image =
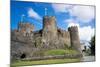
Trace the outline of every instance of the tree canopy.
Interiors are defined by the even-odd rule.
[[[95,55],[95,36],[93,36],[90,41],[90,45],[91,55]]]

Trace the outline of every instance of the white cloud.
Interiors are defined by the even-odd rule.
[[[76,16],[78,20],[85,22],[90,22],[93,18],[94,20],[95,15],[94,12],[95,14],[94,9],[94,7],[90,6],[74,6],[73,8],[68,11],[70,11],[70,15],[75,16]]]
[[[28,16],[32,18],[35,18],[37,20],[41,20],[42,19],[37,12],[36,12],[31,8],[29,8],[28,11]]]
[[[72,5],[59,4],[52,4],[52,6],[55,12],[68,12],[67,9],[69,9]]]
[[[81,5],[83,6],[79,5],[72,5],[58,4],[52,4],[52,6],[54,10],[56,13],[59,12],[69,12],[71,16],[75,16],[77,19],[78,20],[84,22],[90,22],[93,18],[94,20],[95,14],[95,7],[93,6],[85,6]]]
[[[80,27],[78,23],[76,22],[71,22],[74,21],[70,19],[70,20],[67,21],[68,25],[68,27],[75,26],[79,27],[78,28],[80,40],[90,41],[91,37],[93,36],[95,31],[94,28],[93,28],[90,26],[88,26]]]
[[[84,26],[86,27],[79,28],[79,35],[81,40],[83,40],[90,41],[92,36],[94,35],[94,28],[91,28],[91,26]]]
[[[78,26],[79,28],[79,24],[76,22],[79,22],[72,19],[66,19],[68,20],[63,21],[68,24],[68,27],[74,26]]]

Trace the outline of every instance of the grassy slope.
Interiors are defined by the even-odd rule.
[[[38,65],[49,64],[53,64],[66,63],[79,62],[81,60],[79,59],[51,59],[49,60],[45,60],[33,61],[18,61],[14,63],[11,64],[11,67],[26,66],[33,65]]]
[[[74,50],[70,49],[65,50],[63,49],[57,49],[53,50],[49,50],[44,52],[45,55],[64,55],[68,54],[73,55],[74,54],[78,54],[78,52]]]
[[[13,62],[11,65],[11,67],[25,66],[36,65],[50,64],[55,64],[66,63],[79,62],[80,60],[80,58],[75,58],[73,59],[53,59],[45,60],[31,61],[27,60],[29,61],[21,61],[21,60]],[[54,50],[48,50],[43,52],[42,51],[43,55],[47,56],[54,55],[63,55],[68,54],[72,55],[73,54],[77,54],[78,52],[74,50],[70,49],[65,50],[63,49],[56,49]],[[41,52],[39,52],[40,54],[38,55],[41,55]],[[37,51],[36,53],[38,53]]]

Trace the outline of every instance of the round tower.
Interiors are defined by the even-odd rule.
[[[79,37],[78,28],[77,26],[71,26],[73,27],[69,27],[68,30],[70,34],[71,44],[72,47],[81,53],[81,48],[80,41]]]

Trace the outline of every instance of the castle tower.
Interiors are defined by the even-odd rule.
[[[73,27],[69,27],[68,30],[70,32],[71,44],[72,47],[81,53],[81,48],[80,41],[79,37],[78,28],[77,26],[71,26]]]
[[[54,16],[44,16],[43,19],[43,33],[42,34],[44,39],[49,40],[47,39],[51,39],[54,38],[52,39],[56,38],[57,34],[57,31],[56,20]]]
[[[43,31],[46,32],[50,32],[54,35],[56,35],[57,31],[56,20],[54,16],[45,16],[43,19]]]
[[[53,30],[57,30],[56,21],[55,17],[53,16],[44,16],[43,21],[43,29],[47,28],[49,30],[47,31]]]
[[[27,22],[27,23],[20,22],[18,26],[20,32],[23,33],[24,37],[26,35],[32,34],[31,33],[34,29],[34,25],[31,24]]]

